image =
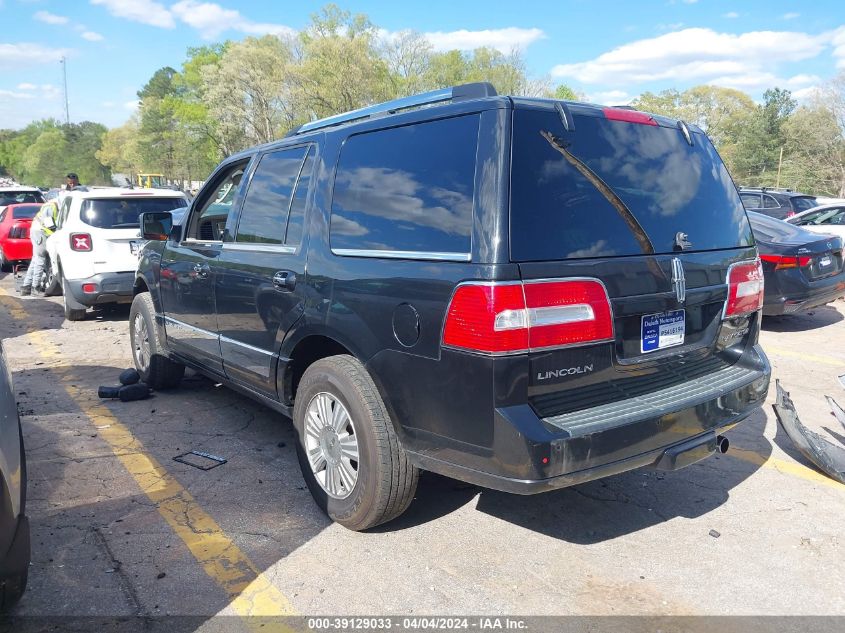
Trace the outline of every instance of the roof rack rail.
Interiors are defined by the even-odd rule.
[[[454,102],[493,96],[498,94],[494,87],[489,82],[479,82],[460,85],[452,87],[423,93],[373,105],[306,123],[288,133],[287,136],[291,136],[382,115],[391,114],[403,110],[449,102]]]

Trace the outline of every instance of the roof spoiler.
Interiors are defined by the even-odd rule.
[[[460,85],[410,96],[381,103],[317,120],[307,123],[291,131],[286,136],[292,136],[347,123],[386,115],[409,109],[494,96],[498,94],[493,85],[487,82],[479,82]]]

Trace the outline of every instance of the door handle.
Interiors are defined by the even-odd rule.
[[[198,263],[193,266],[193,270],[197,275],[197,277],[202,278],[207,278],[210,271],[210,267],[206,264],[202,264]]]
[[[278,271],[273,275],[272,282],[275,289],[284,292],[290,292],[294,290],[296,285],[296,274],[291,271]]]

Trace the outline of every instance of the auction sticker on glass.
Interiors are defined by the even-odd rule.
[[[685,333],[685,310],[677,310],[664,313],[646,315],[642,316],[641,339],[641,352],[646,353],[683,344]]]

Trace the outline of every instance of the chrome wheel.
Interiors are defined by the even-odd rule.
[[[136,314],[132,325],[133,339],[132,343],[134,359],[138,370],[142,372],[149,368],[151,353],[149,335],[146,322],[142,315]]]
[[[328,393],[322,392],[313,397],[307,408],[304,424],[304,446],[309,464],[316,480],[327,494],[333,498],[342,499],[348,497],[352,492],[358,479],[359,451],[357,438],[352,420],[344,405],[334,396]]]

